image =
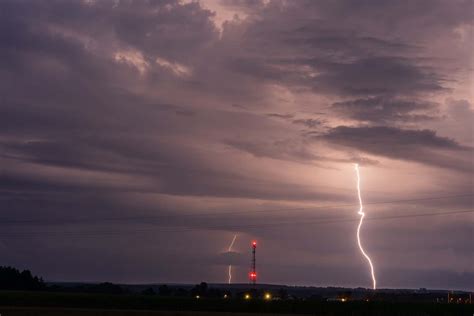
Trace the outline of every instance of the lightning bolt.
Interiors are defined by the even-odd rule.
[[[371,275],[373,283],[373,288],[375,291],[376,287],[376,281],[373,264],[370,258],[364,250],[361,244],[360,235],[360,231],[363,221],[365,214],[363,211],[363,205],[361,196],[360,183],[360,177],[359,166],[358,164],[354,164],[357,176],[357,186],[358,196],[360,207],[358,213],[361,217],[360,216],[360,221],[357,230],[357,239],[360,250],[363,255],[367,260],[369,264],[371,272]]]
[[[228,284],[231,284],[232,276],[232,265],[229,265],[228,268]],[[236,240],[237,236],[237,234],[235,234],[231,243],[228,249],[228,252],[231,252],[232,250],[232,248]]]

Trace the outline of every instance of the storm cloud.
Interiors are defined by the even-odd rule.
[[[352,164],[359,161],[364,181],[363,194],[367,201],[413,200],[409,206],[394,203],[368,209],[369,216],[406,212],[430,212],[472,208],[472,197],[452,198],[472,193],[473,166],[472,103],[472,1],[228,1],[128,1],[9,1],[0,1],[0,159],[1,263],[29,269],[49,280],[88,280],[126,282],[227,282],[227,264],[235,264],[235,282],[246,282],[248,242],[257,237],[262,248],[262,283],[276,283],[369,286],[366,278],[342,273],[350,269],[365,269],[355,246],[349,242],[354,232],[352,204],[356,203]],[[443,218],[425,218],[423,236],[443,231],[444,238],[426,240],[423,257],[429,262],[402,260],[404,266],[392,267],[393,257],[402,258],[405,247],[413,246],[420,230],[415,219],[372,221],[364,234],[369,252],[375,256],[382,286],[425,286],[469,288],[474,271],[471,264],[473,249],[467,235],[473,231],[471,212]],[[236,254],[224,254],[230,236],[239,232]],[[447,197],[434,205],[418,199],[428,197]],[[303,272],[309,267],[322,267],[309,277]],[[441,270],[446,277],[435,282],[429,280]],[[380,221],[391,228],[385,231],[376,227]],[[390,254],[380,243],[395,247]],[[411,237],[394,242],[393,235]],[[332,240],[331,248],[317,240]]]

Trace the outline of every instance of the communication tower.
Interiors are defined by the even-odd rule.
[[[256,284],[257,279],[256,264],[256,252],[257,242],[255,241],[253,241],[251,245],[252,245],[252,253],[251,270],[249,274],[249,278],[251,283],[255,286]]]

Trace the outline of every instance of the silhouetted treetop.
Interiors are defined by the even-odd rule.
[[[41,290],[45,288],[45,285],[43,279],[36,276],[33,276],[29,270],[25,270],[20,272],[18,269],[11,267],[6,267],[2,266],[0,269],[0,289],[5,290]]]

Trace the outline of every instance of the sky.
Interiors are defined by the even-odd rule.
[[[273,0],[43,1],[3,0],[0,9],[0,264],[29,270],[51,281],[105,281],[129,283],[227,283],[228,265],[233,264],[233,282],[248,283],[251,240],[258,240],[257,258],[258,282],[294,285],[372,287],[369,268],[357,245],[358,204],[354,163],[360,164],[362,197],[366,215],[360,239],[373,261],[378,287],[463,289],[474,290],[473,48],[473,0],[423,0],[407,1],[369,0],[295,1]],[[238,237],[229,253],[228,247],[236,233]]]

